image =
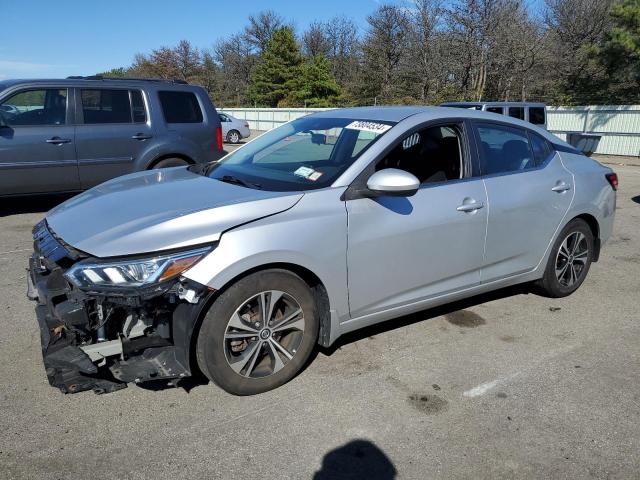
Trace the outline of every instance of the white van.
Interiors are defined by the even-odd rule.
[[[449,102],[439,105],[445,107],[465,108],[507,115],[514,118],[527,121],[531,123],[542,127],[546,129],[547,116],[546,115],[546,105],[543,103],[521,102]]]

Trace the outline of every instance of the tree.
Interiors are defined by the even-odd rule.
[[[220,70],[220,96],[219,100],[226,105],[229,104],[237,106],[241,106],[248,103],[248,91],[252,73],[257,58],[252,52],[252,48],[244,36],[240,34],[231,35],[228,39],[218,41],[214,47],[214,53],[216,62],[219,66]]]
[[[278,104],[282,106],[299,107],[328,107],[335,106],[337,100],[341,92],[341,90],[331,72],[331,67],[327,59],[321,55],[317,55],[309,62],[303,63],[300,67],[299,75],[295,78],[291,85],[292,89],[288,96]]]
[[[609,86],[609,97],[612,102],[631,103],[636,103],[640,101],[640,0],[622,0],[612,5],[611,14],[613,28],[608,32],[604,45],[597,53],[601,62],[605,65],[611,82]]]
[[[406,11],[401,7],[393,5],[383,5],[367,18],[369,29],[366,35],[363,46],[364,56],[364,65],[361,75],[361,85],[359,94],[361,101],[366,102],[367,96],[369,102],[375,98],[381,102],[390,103],[400,92],[400,65],[407,52],[405,43],[409,30],[409,23]]]
[[[552,94],[555,100],[565,103],[590,103],[599,101],[610,80],[603,65],[594,59],[594,52],[603,41],[611,26],[611,18],[609,14],[612,0],[546,0],[545,23],[548,30],[548,48],[550,59],[548,71],[552,78]]]
[[[303,61],[291,27],[282,27],[274,32],[257,65],[251,78],[250,97],[255,104],[271,107],[275,107],[291,93],[295,87],[296,78],[300,72],[300,66]]]
[[[249,44],[258,54],[262,54],[266,49],[274,33],[285,25],[282,17],[272,10],[260,11],[257,15],[249,15],[249,23],[244,30],[244,37]]]

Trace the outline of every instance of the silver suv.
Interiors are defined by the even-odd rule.
[[[58,80],[16,80],[0,81],[0,196],[85,190],[116,176],[147,169],[208,162],[219,159],[223,155],[221,124],[214,106],[203,88],[176,81],[129,79],[103,79],[99,76]]]
[[[542,294],[562,298],[578,289],[612,231],[616,205],[617,174],[545,131],[526,122],[484,112],[449,108],[389,107],[331,110],[294,120],[258,137],[214,164],[136,173],[107,182],[56,207],[34,230],[35,251],[30,261],[29,297],[36,301],[46,369],[50,383],[68,393],[83,390],[111,391],[131,382],[188,377],[197,369],[229,392],[245,395],[262,392],[283,384],[302,370],[316,343],[327,347],[347,332],[447,302],[518,283],[533,282]]]

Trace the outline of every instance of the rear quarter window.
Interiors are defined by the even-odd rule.
[[[191,92],[169,91],[159,91],[159,97],[165,120],[168,123],[203,123],[203,115],[199,103],[195,94]]]
[[[529,107],[529,122],[533,124],[540,125],[545,125],[545,109],[542,107]]]

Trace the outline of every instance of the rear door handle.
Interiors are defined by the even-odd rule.
[[[562,193],[571,189],[571,185],[568,184],[564,182],[559,182],[557,185],[552,188],[552,191],[559,193]]]
[[[58,137],[57,136],[46,140],[46,143],[57,145],[69,143],[71,143],[71,139],[67,139]]]
[[[152,138],[152,135],[140,133],[138,133],[134,135],[130,138],[137,140],[144,140]]]
[[[464,203],[461,205],[457,207],[457,211],[464,212],[473,212],[478,210],[484,207],[484,204],[481,202],[474,202],[476,201],[469,203]]]

